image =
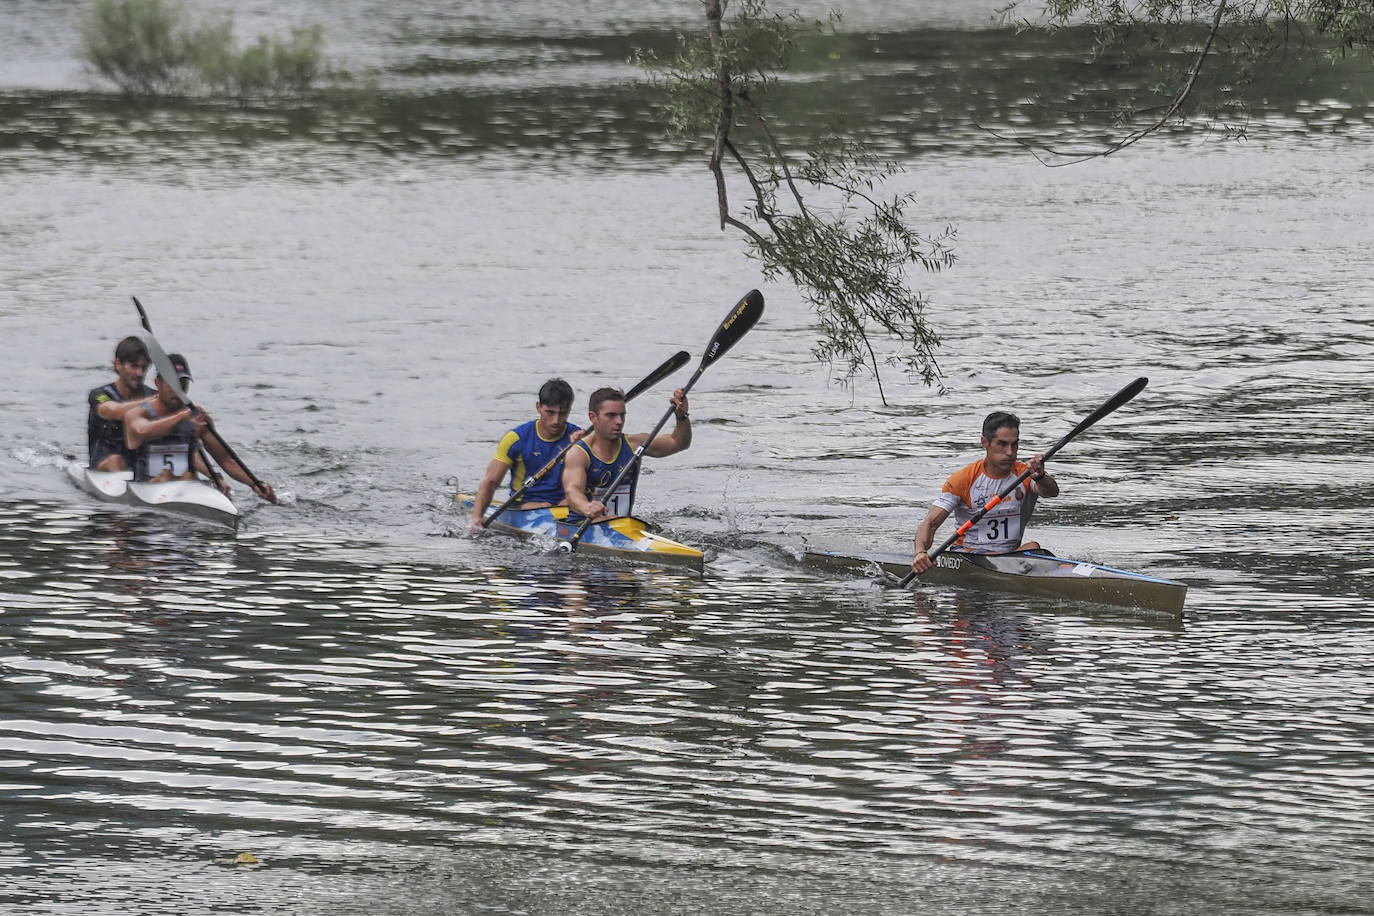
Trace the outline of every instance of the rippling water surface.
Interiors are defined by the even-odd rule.
[[[1374,544],[1366,519],[1374,496],[1374,309],[1367,85],[1279,98],[1241,144],[1183,130],[1098,163],[1048,171],[977,129],[978,118],[1018,124],[1011,33],[978,30],[959,4],[931,4],[917,24],[875,1],[856,10],[887,48],[948,50],[943,68],[871,63],[852,72],[932,229],[957,225],[960,262],[947,274],[917,278],[943,336],[944,394],[889,376],[885,406],[872,385],[835,386],[807,355],[815,332],[795,290],[765,285],[765,319],[693,388],[694,447],[650,467],[638,508],[667,533],[707,551],[703,574],[602,565],[491,537],[467,541],[451,493],[473,487],[500,433],[529,414],[537,384],[556,371],[578,390],[633,382],[678,348],[698,355],[727,308],[761,279],[714,222],[711,180],[698,162],[664,149],[621,79],[625,33],[664,37],[677,20],[624,5],[463,5],[440,16],[407,4],[340,3],[329,24],[332,47],[383,74],[376,99],[312,112],[129,106],[83,84],[59,35],[72,10],[20,1],[0,34],[0,316],[15,393],[0,420],[0,907],[27,913],[769,912],[1366,913],[1373,898]],[[901,550],[946,473],[976,456],[979,419],[996,406],[1018,410],[1029,450],[1044,449],[1126,382],[1144,374],[1146,392],[1064,448],[1054,466],[1065,492],[1039,509],[1033,533],[1060,553],[1180,579],[1191,587],[1183,616],[944,588],[896,594],[867,580],[813,575],[797,561],[804,548]],[[199,398],[249,465],[288,497],[274,508],[238,488],[245,518],[238,535],[90,503],[60,470],[83,446],[84,392],[105,379],[112,342],[137,327],[130,294],[147,304],[160,341],[191,356]],[[499,39],[516,64],[469,65],[475,35]],[[631,425],[648,429],[664,406],[653,393],[632,405]],[[243,5],[241,22],[268,22],[275,7]]]
[[[1272,589],[1201,588],[1183,624],[1117,611],[950,591],[897,597],[857,582],[812,579],[772,560],[718,559],[704,576],[531,561],[390,556],[385,546],[264,532],[235,539],[176,530],[161,520],[34,502],[6,506],[4,726],[8,901],[31,912],[77,912],[94,899],[127,912],[169,879],[183,883],[169,908],[307,911],[724,910],[758,897],[769,911],[830,912],[839,893],[866,911],[909,912],[912,893],[941,908],[986,912],[990,900],[1053,911],[1153,910],[1163,886],[1197,912],[1231,912],[1258,894],[1271,911],[1349,910],[1368,890],[1368,618],[1350,599],[1286,596]],[[250,875],[229,874],[244,850],[261,860]]]

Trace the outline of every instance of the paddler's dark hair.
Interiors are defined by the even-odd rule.
[[[128,336],[120,341],[114,352],[114,359],[126,363],[132,363],[136,361],[149,362],[150,358],[144,342],[138,336]]]
[[[994,411],[985,418],[982,427],[982,436],[991,441],[999,428],[1010,427],[1019,431],[1019,418],[1014,414],[1004,411]]]
[[[541,405],[561,410],[570,410],[574,399],[574,393],[571,385],[561,378],[551,378],[542,385],[538,393],[538,400]]]
[[[589,411],[593,414],[599,413],[599,409],[606,401],[625,401],[625,394],[621,389],[606,387],[598,389],[591,394],[589,401]]]

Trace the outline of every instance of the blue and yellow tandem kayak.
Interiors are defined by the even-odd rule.
[[[689,567],[700,570],[705,562],[702,551],[652,532],[644,521],[632,516],[622,516],[588,526],[577,546],[577,553],[657,565]],[[521,538],[543,538],[552,541],[569,541],[577,529],[580,519],[568,522],[569,510],[566,506],[524,510],[506,510],[489,526],[491,530]],[[474,503],[473,495],[460,493],[455,497],[461,509],[470,514]]]

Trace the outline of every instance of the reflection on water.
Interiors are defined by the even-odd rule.
[[[1370,783],[1369,632],[1313,630],[1300,618],[1255,621],[1206,588],[1190,599],[1189,624],[1169,627],[1104,609],[953,590],[892,595],[863,582],[721,570],[703,577],[612,566],[449,566],[392,558],[368,545],[264,533],[240,540],[192,532],[160,518],[30,503],[2,507],[7,576],[0,675],[6,712],[4,834],[30,852],[10,860],[7,900],[60,900],[71,869],[39,872],[26,865],[38,851],[73,862],[128,858],[224,861],[245,850],[313,885],[324,868],[376,889],[368,874],[421,873],[414,895],[443,884],[428,845],[460,846],[461,870],[541,851],[571,876],[666,867],[687,887],[697,866],[764,862],[833,879],[844,869],[874,870],[881,855],[906,868],[1049,867],[1088,901],[1106,902],[1092,875],[1124,870],[1146,885],[1171,870],[1182,845],[1210,898],[1239,906],[1257,873],[1230,851],[1268,845],[1285,850],[1263,866],[1297,898],[1367,881],[1363,797]],[[117,898],[135,899],[139,882],[108,876]],[[544,876],[512,873],[511,885],[539,894]],[[617,892],[587,887],[583,899],[607,904]]]

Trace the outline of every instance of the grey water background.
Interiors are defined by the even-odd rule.
[[[887,407],[870,384],[839,387],[807,355],[815,331],[796,291],[763,283],[734,237],[717,232],[705,163],[665,145],[624,61],[632,44],[667,45],[692,3],[236,4],[243,32],[320,20],[332,55],[378,76],[376,90],[307,108],[124,103],[81,71],[73,49],[78,4],[5,0],[0,6],[0,312],[12,385],[0,439],[0,912],[35,913],[769,912],[1366,913],[1374,909],[1371,555],[1374,182],[1368,71],[1353,64],[1271,97],[1240,142],[1187,126],[1103,161],[1049,170],[978,126],[1050,136],[1062,127],[1030,103],[1082,50],[988,26],[988,9],[960,4],[850,4],[845,39],[801,60],[788,119],[802,128],[843,113],[909,166],[895,188],[918,192],[922,226],[957,225],[959,264],[942,275],[915,277],[943,334],[944,395],[889,374]],[[451,493],[474,486],[501,431],[530,415],[536,385],[555,371],[585,394],[602,383],[630,384],[678,348],[698,355],[727,308],[753,286],[767,295],[765,319],[693,389],[694,447],[650,467],[641,513],[709,556],[702,576],[574,562],[494,538],[466,541]],[[1138,375],[1150,387],[1059,454],[1062,498],[1042,504],[1033,532],[1060,553],[1182,579],[1191,587],[1181,622],[1120,609],[933,588],[904,594],[804,570],[803,547],[901,550],[946,473],[976,455],[976,423],[994,406],[1018,409],[1028,450],[1044,447]],[[288,496],[275,508],[237,490],[247,516],[238,536],[95,505],[66,482],[63,457],[83,449],[84,391],[106,379],[113,341],[137,328],[130,294],[146,304],[161,342],[191,357],[197,395],[250,466]],[[631,406],[631,425],[647,429],[666,405],[652,393]]]

